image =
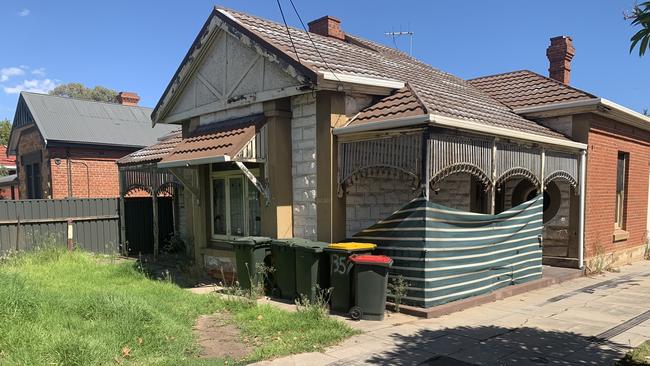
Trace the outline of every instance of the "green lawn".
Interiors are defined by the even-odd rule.
[[[645,342],[635,349],[627,354],[618,364],[620,366],[633,366],[650,365],[650,340]]]
[[[244,362],[293,353],[317,350],[346,338],[355,332],[342,323],[328,318],[319,318],[308,313],[290,313],[271,306],[252,306],[241,302],[225,301],[215,294],[195,295],[169,282],[150,280],[137,269],[132,262],[115,263],[81,252],[70,253],[56,249],[48,249],[11,258],[0,263],[0,365],[137,365],[222,364],[223,360],[197,360],[199,350],[192,328],[198,315],[219,312],[228,312],[237,326],[241,329],[243,338],[253,340],[254,351]]]

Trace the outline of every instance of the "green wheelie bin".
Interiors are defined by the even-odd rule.
[[[272,265],[274,269],[274,282],[272,291],[272,295],[275,297],[292,300],[296,297],[296,269],[295,260],[296,256],[295,249],[296,241],[301,239],[275,239],[271,241],[271,251]]]
[[[349,314],[352,319],[358,320],[362,319],[367,320],[383,320],[386,307],[387,286],[388,280],[388,273],[393,261],[391,258],[383,255],[352,255],[349,259],[354,265],[354,287],[355,305],[350,309]]]
[[[315,300],[318,294],[317,289],[325,290],[329,288],[329,274],[328,257],[324,252],[325,247],[329,245],[328,243],[311,241],[306,240],[301,242],[297,242],[295,248],[296,288],[297,295],[306,297],[311,303]]]
[[[324,250],[329,254],[330,264],[330,286],[332,287],[331,300],[331,310],[337,312],[348,313],[353,304],[354,296],[352,281],[352,271],[353,263],[349,261],[349,257],[353,254],[369,254],[376,248],[376,244],[348,242],[350,243],[334,243],[327,246]]]
[[[243,237],[235,240],[232,244],[234,248],[235,252],[238,280],[241,288],[247,290],[251,290],[251,279],[257,283],[260,279],[257,272],[257,264],[264,264],[265,258],[268,254],[270,246],[271,238],[265,237]]]

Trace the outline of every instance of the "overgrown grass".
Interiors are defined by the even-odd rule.
[[[235,322],[242,330],[244,339],[254,345],[254,352],[246,360],[252,360],[318,349],[347,337],[353,333],[347,326],[331,319],[314,319],[299,313],[291,313],[269,306],[257,306],[235,301],[226,301],[215,295],[195,295],[169,282],[148,279],[131,263],[114,263],[83,252],[67,252],[60,249],[51,248],[12,257],[0,264],[0,364],[19,365],[171,365],[222,364],[224,360],[206,360],[197,358],[199,351],[192,328],[198,315],[219,312],[230,312]]]
[[[638,347],[628,353],[623,359],[619,361],[617,365],[622,366],[633,366],[650,365],[650,341],[646,341]]]

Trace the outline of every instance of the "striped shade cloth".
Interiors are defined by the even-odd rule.
[[[498,288],[542,278],[542,253],[541,238],[543,226],[543,195],[539,196],[496,215],[482,214],[461,211],[430,202],[418,197],[385,219],[353,236],[352,240],[377,244],[379,248],[374,252],[390,256],[395,261],[391,270],[391,277],[402,274],[409,283],[408,295],[402,302],[415,306],[430,307],[492,291]]]

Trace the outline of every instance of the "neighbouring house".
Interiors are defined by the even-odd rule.
[[[407,302],[426,307],[541,277],[542,261],[554,261],[544,241],[564,241],[573,260],[560,263],[582,268],[584,236],[586,143],[567,137],[560,128],[521,116],[474,84],[434,68],[398,51],[344,32],[339,20],[328,15],[309,23],[309,33],[236,11],[214,8],[151,115],[154,125],[169,124],[181,126],[180,141],[155,158],[138,165],[137,173],[125,170],[122,179],[145,182],[170,173],[184,188],[186,236],[197,262],[205,267],[232,265],[233,240],[243,236],[296,237],[332,242],[348,239],[372,241],[395,260],[391,273],[404,275],[410,284]],[[559,238],[554,230],[559,224],[569,233]]]
[[[16,160],[15,156],[7,154],[7,147],[3,145],[0,145],[0,199],[10,199],[12,200],[19,199],[18,184],[18,180],[16,172]]]
[[[585,255],[589,259],[609,265],[618,262],[623,263],[643,257],[650,227],[649,203],[650,145],[650,118],[606,99],[570,86],[571,62],[575,54],[572,38],[565,36],[553,37],[547,51],[549,62],[549,78],[526,70],[482,77],[469,82],[523,117],[560,132],[575,141],[588,144],[586,182]],[[566,230],[566,224],[556,220],[547,228],[552,239],[544,242],[550,258],[556,262],[571,262],[575,257],[573,246],[565,243],[575,241],[574,230]],[[560,217],[567,217],[573,209],[562,202],[559,206]],[[553,190],[566,190],[562,185],[558,185]]]
[[[155,142],[158,137],[174,130],[173,126],[158,125],[152,128],[150,117],[152,109],[138,106],[139,97],[133,93],[121,92],[118,96],[118,103],[103,103],[22,91],[19,97],[8,145],[8,153],[16,156],[19,194],[22,199],[119,197],[118,167],[115,163],[119,158]]]

